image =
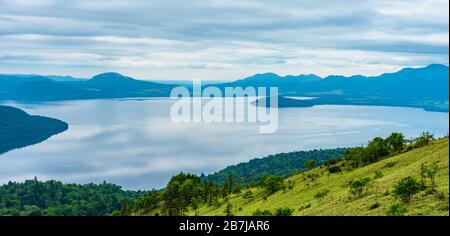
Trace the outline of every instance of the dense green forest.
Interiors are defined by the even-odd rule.
[[[114,215],[246,215],[273,215],[282,216],[310,212],[315,215],[403,215],[410,210],[412,215],[435,215],[448,214],[448,138],[436,140],[432,134],[426,132],[414,139],[406,140],[402,133],[393,133],[385,138],[377,137],[370,141],[366,147],[357,147],[346,150],[342,157],[326,160],[322,166],[316,166],[316,160],[312,159],[302,163],[308,170],[288,178],[282,176],[270,175],[262,176],[258,182],[253,185],[243,186],[239,176],[228,175],[223,183],[217,183],[192,174],[181,173],[172,177],[163,191],[151,190],[134,202],[125,204],[120,211],[115,211]],[[411,203],[413,198],[418,195],[423,196],[422,201]],[[339,211],[323,212],[339,208]],[[421,202],[427,205],[414,206]],[[322,209],[326,201],[327,207]]]
[[[68,124],[59,120],[51,118],[39,116],[31,116],[19,109],[7,106],[0,106],[0,154],[4,153],[10,150],[42,142],[52,136],[68,129]]]
[[[266,157],[253,159],[247,162],[229,166],[222,170],[213,174],[206,176],[203,175],[200,177],[202,181],[211,181],[217,184],[222,184],[227,180],[228,176],[238,176],[239,180],[242,185],[247,185],[258,182],[263,176],[274,175],[285,177],[287,177],[300,171],[305,171],[308,167],[304,164],[310,160],[314,160],[316,165],[321,165],[327,160],[341,157],[348,148],[337,148],[335,149],[322,149],[306,151],[299,151],[270,155]]]
[[[142,195],[144,192],[126,191],[122,190],[120,186],[108,183],[79,185],[77,184],[64,184],[54,180],[42,182],[36,179],[28,180],[22,183],[10,182],[0,187],[0,215],[27,216],[39,216],[43,215],[62,216],[99,216],[108,215],[115,210],[119,209],[127,202],[133,201]]]

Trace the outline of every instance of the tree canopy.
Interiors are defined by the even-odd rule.
[[[0,215],[28,216],[33,215],[72,216],[98,216],[109,215],[114,211],[120,209],[123,204],[135,201],[144,192],[126,191],[122,190],[120,186],[104,182],[100,184],[88,184],[84,185],[72,184],[64,184],[61,182],[52,180],[43,182],[36,179],[26,181],[22,183],[10,182],[4,185],[0,186]]]

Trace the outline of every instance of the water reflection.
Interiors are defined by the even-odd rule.
[[[69,130],[40,144],[9,152],[0,157],[0,182],[29,179],[37,176],[41,179],[56,179],[61,181],[82,183],[107,181],[116,183],[130,189],[148,189],[154,187],[162,187],[172,175],[180,171],[211,173],[229,165],[274,153],[308,149],[363,145],[374,136],[385,136],[394,131],[401,131],[408,137],[415,136],[424,130],[428,130],[438,135],[448,134],[448,113],[426,112],[420,109],[391,107],[339,106],[320,106],[309,108],[288,108],[279,110],[279,129],[275,134],[258,134],[258,123],[172,123],[169,116],[171,101],[167,99],[146,99],[144,100],[101,100],[61,102],[37,104],[9,104],[23,109],[32,114],[46,115],[67,121],[70,125]]]

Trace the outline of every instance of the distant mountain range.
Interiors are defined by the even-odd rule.
[[[305,75],[281,77],[275,74],[261,74],[231,83],[225,86],[240,86],[245,87],[249,84],[258,84],[258,86],[275,86],[279,88],[279,107],[307,107],[317,105],[331,104],[340,105],[373,105],[396,106],[417,107],[432,111],[448,111],[449,107],[449,70],[448,66],[436,64],[432,64],[422,68],[406,68],[394,73],[386,73],[379,76],[374,76],[368,77],[359,75],[347,77],[343,76],[330,76],[323,78],[313,75]],[[298,100],[286,97],[289,96],[303,96],[316,97],[315,99],[307,100]]]
[[[164,84],[138,80],[115,73],[110,72],[97,75],[92,78],[87,80],[77,79],[70,77],[47,76],[32,75],[28,76],[14,75],[0,75],[0,100],[13,100],[36,101],[86,99],[111,98],[140,97],[160,97],[169,96],[170,92],[174,85]]]
[[[293,95],[300,96],[343,95],[360,96],[377,96],[403,98],[426,97],[432,99],[444,99],[448,100],[449,94],[449,70],[448,66],[437,64],[433,64],[422,68],[406,68],[394,73],[386,73],[379,76],[366,76],[356,75],[347,77],[335,75],[329,76],[322,78],[313,74],[292,76],[290,75],[283,77],[273,73],[258,74],[244,79],[224,84],[220,86],[237,86],[246,87],[250,86],[267,87],[278,87],[280,95],[291,96]]]
[[[323,78],[313,74],[308,74],[281,76],[273,73],[257,74],[234,82],[203,85],[206,87],[214,85],[224,90],[225,87],[278,87],[280,96],[311,96],[321,98],[312,104],[353,104],[386,105],[421,107],[429,110],[448,111],[449,85],[449,69],[447,65],[433,64],[422,68],[406,68],[393,73],[387,73],[377,76],[364,76],[360,75],[348,76],[331,75]],[[68,76],[13,75],[0,75],[0,100],[19,100],[34,101],[57,100],[137,97],[164,97],[169,96],[174,84],[161,83],[138,80],[116,73],[109,72],[97,75],[90,79],[78,79]],[[279,107],[286,107],[282,103]]]

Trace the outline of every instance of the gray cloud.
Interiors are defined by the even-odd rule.
[[[0,0],[0,73],[32,73],[39,72],[72,74],[85,77],[106,70],[125,72],[141,78],[152,79],[191,79],[197,77],[208,79],[235,79],[250,73],[273,71],[281,74],[310,72],[321,74],[374,74],[397,69],[404,66],[419,66],[430,63],[448,63],[448,0],[409,1],[358,1],[354,0],[322,1],[303,0],[271,1],[197,0],[147,1],[141,0],[129,1],[115,0],[111,1],[89,0],[70,1],[52,0]]]

